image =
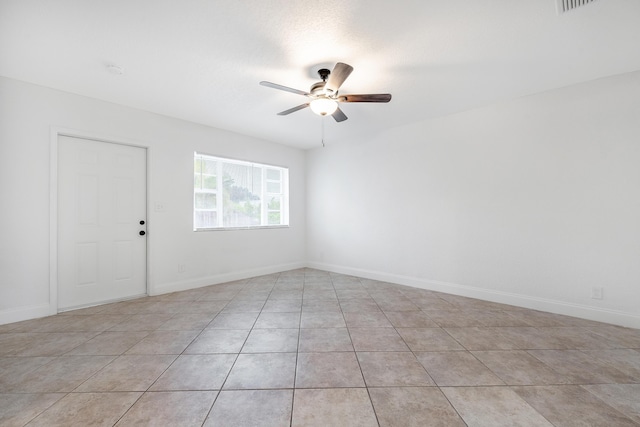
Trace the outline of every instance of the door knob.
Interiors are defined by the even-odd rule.
[[[144,230],[140,230],[142,231],[139,231],[139,235],[144,236],[146,234]]]

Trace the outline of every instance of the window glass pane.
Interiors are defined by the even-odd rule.
[[[217,227],[217,211],[196,211],[195,216],[195,228],[212,228]]]
[[[279,212],[269,212],[268,217],[268,224],[271,225],[280,225],[281,223],[281,213]]]
[[[195,193],[195,209],[216,209],[216,194],[208,193]]]
[[[255,168],[247,165],[243,165],[228,163],[223,163],[224,183],[223,214],[223,225],[226,227],[240,227],[260,225],[260,191],[260,187],[254,187],[253,173]]]
[[[262,170],[263,168],[254,166],[252,169],[253,173],[252,181],[253,191],[254,194],[260,194],[262,187],[262,179],[263,175]]]
[[[274,225],[287,225],[288,214],[286,202],[288,195],[283,192],[288,188],[288,173],[287,169],[241,161],[214,157],[195,153],[194,158],[194,228],[213,228],[256,227]]]
[[[202,189],[212,190],[216,190],[217,188],[217,181],[216,176],[204,175],[202,175]]]
[[[281,208],[281,198],[279,197],[271,197],[269,200],[268,206],[268,210],[270,211],[274,210],[278,210],[278,212]]]
[[[267,182],[267,192],[270,193],[280,193],[281,191],[281,187],[279,182]]]
[[[261,209],[259,201],[246,201],[239,203],[233,203],[229,204],[223,208],[224,215],[223,216],[223,225],[226,227],[238,227],[257,226],[261,225],[260,217]]]
[[[217,171],[217,167],[216,163],[218,163],[214,160],[208,159],[204,159],[203,162],[203,168],[202,172],[211,175],[215,175]]]
[[[281,171],[277,169],[267,169],[267,179],[271,180],[275,180],[279,181],[281,178]]]

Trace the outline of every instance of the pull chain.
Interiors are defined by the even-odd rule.
[[[325,129],[325,125],[324,127],[325,121],[325,116],[321,117],[321,139],[322,147],[325,147],[324,137]]]

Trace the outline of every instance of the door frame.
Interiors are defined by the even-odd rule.
[[[153,228],[149,220],[150,212],[150,187],[151,149],[148,145],[141,142],[123,138],[66,128],[52,126],[50,130],[50,179],[49,202],[49,247],[50,251],[49,274],[49,315],[58,314],[58,212],[58,140],[60,136],[66,136],[92,140],[101,142],[142,148],[146,150],[146,198],[145,202],[147,215],[146,221],[147,233],[146,255],[145,259],[146,265],[146,295],[150,294],[150,251],[152,235],[149,231]]]

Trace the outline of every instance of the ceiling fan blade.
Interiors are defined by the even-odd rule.
[[[335,112],[332,115],[336,122],[341,122],[347,120],[347,118],[348,118],[340,108],[337,108]]]
[[[351,95],[344,95],[339,97],[338,100],[340,102],[365,102],[386,103],[390,101],[393,95],[390,94],[355,94]]]
[[[265,81],[260,81],[260,85],[280,90],[286,91],[297,94],[305,96],[311,95],[307,92],[292,88],[269,82]]]
[[[335,66],[333,70],[330,74],[324,89],[330,94],[334,94],[338,91],[340,87],[351,73],[353,71],[353,67],[349,65],[344,63],[338,62]]]
[[[290,114],[291,113],[298,111],[305,108],[309,107],[309,103],[305,103],[281,112],[276,114],[281,116]]]

